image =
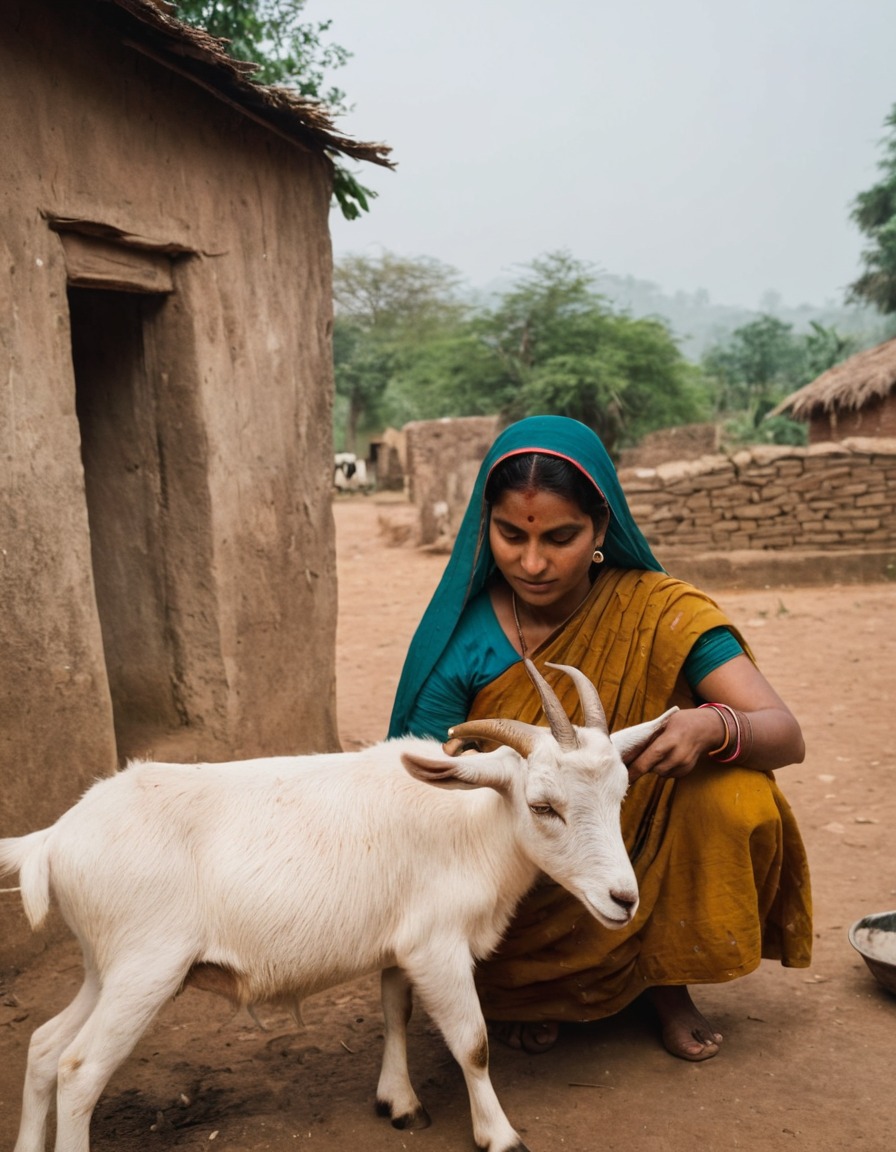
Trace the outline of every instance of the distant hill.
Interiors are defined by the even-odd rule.
[[[705,289],[690,293],[682,291],[669,295],[662,292],[656,284],[629,276],[618,276],[604,273],[596,278],[596,287],[618,310],[625,311],[636,317],[654,316],[665,320],[677,338],[684,354],[691,360],[698,360],[710,345],[724,341],[736,329],[764,314],[770,314],[785,323],[792,325],[795,333],[808,332],[813,321],[836,330],[841,336],[854,336],[860,348],[878,343],[896,334],[896,318],[884,318],[876,310],[866,307],[839,305],[832,302],[822,305],[801,304],[795,307],[785,305],[775,293],[768,293],[760,310],[714,303]]]

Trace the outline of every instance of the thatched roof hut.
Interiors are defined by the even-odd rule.
[[[359,142],[336,132],[331,117],[322,105],[286,87],[263,85],[252,82],[258,67],[255,63],[235,59],[228,54],[228,43],[178,19],[175,5],[164,0],[100,0],[94,7],[103,23],[128,36],[127,46],[206,89],[216,97],[285,138],[314,152],[326,151],[390,167],[390,147],[384,144]]]
[[[896,436],[896,338],[855,355],[827,370],[813,381],[790,395],[769,414],[789,414],[795,419],[808,421],[810,426],[809,442],[837,440],[850,436]]]

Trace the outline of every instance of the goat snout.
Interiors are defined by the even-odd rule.
[[[630,918],[636,909],[639,901],[639,897],[637,891],[633,889],[620,889],[610,889],[610,896],[613,902]]]

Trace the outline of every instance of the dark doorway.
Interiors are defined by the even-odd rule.
[[[154,382],[148,369],[144,333],[165,304],[165,296],[74,287],[68,290],[76,396],[96,596],[119,755],[122,760],[145,749],[153,735],[171,731],[182,723],[177,703],[175,665],[166,604],[166,570],[163,540],[165,493],[163,462],[160,455]]]

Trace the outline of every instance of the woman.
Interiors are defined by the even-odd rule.
[[[658,1012],[664,1045],[672,1054],[695,1062],[716,1055],[722,1039],[692,1002],[687,985],[727,981],[754,970],[764,956],[798,968],[810,964],[811,920],[808,868],[798,829],[771,773],[805,755],[800,726],[755,665],[743,640],[712,599],[664,572],[630,514],[614,468],[597,436],[581,423],[560,417],[533,417],[510,426],[496,439],[481,468],[448,565],[412,642],[396,697],[389,735],[412,733],[446,739],[449,727],[467,718],[506,717],[542,723],[539,700],[521,658],[578,666],[597,685],[612,730],[653,718],[674,703],[681,709],[629,767],[631,785],[622,812],[623,830],[639,883],[641,903],[633,925],[616,933],[602,927],[561,887],[546,881],[526,897],[499,951],[478,968],[477,981],[486,1019],[505,1022],[504,1038],[531,1051],[544,1050],[555,1041],[560,1021],[591,1021],[613,1014],[646,991]],[[553,687],[575,722],[581,722],[575,690],[564,677]]]

